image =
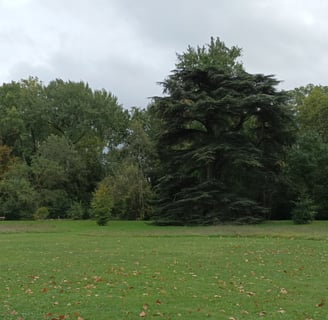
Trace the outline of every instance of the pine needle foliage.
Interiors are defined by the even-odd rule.
[[[285,93],[277,91],[276,87],[279,82],[272,75],[250,74],[245,71],[241,63],[237,61],[240,51],[235,47],[229,49],[218,39],[211,39],[211,43],[204,47],[195,49],[189,48],[186,53],[178,56],[177,68],[163,83],[165,97],[155,97],[154,108],[163,126],[158,141],[158,150],[163,168],[163,175],[157,186],[158,201],[156,220],[161,221],[170,221],[182,224],[211,224],[229,220],[235,220],[247,216],[265,218],[269,216],[270,202],[281,167],[281,162],[284,146],[290,142],[289,126],[291,119],[285,104],[287,97]]]

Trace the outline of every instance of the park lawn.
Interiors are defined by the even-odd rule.
[[[176,227],[158,227],[141,222],[111,222],[105,227],[98,227],[93,221],[44,221],[40,222],[0,222],[0,241],[1,249],[0,272],[0,319],[6,320],[73,319],[79,320],[140,319],[251,319],[293,319],[316,320],[327,319],[328,309],[328,275],[327,222],[316,222],[310,225],[298,226],[288,222],[272,222],[254,226]]]

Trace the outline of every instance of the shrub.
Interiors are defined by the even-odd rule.
[[[113,202],[112,197],[110,193],[110,189],[108,185],[104,182],[100,182],[97,189],[93,195],[92,201],[91,204],[91,214],[93,218],[95,218],[98,225],[102,226],[106,225],[109,220],[111,216],[111,212],[113,207]]]
[[[315,217],[317,213],[317,207],[314,203],[312,199],[307,195],[303,195],[295,202],[295,206],[292,210],[292,220],[293,220],[295,224],[306,224],[311,222]]]
[[[75,220],[82,219],[84,215],[85,211],[83,205],[80,203],[82,202],[73,201],[70,207],[67,212],[67,217]]]
[[[47,218],[49,214],[49,211],[47,207],[41,207],[37,209],[33,215],[34,220],[43,220]]]

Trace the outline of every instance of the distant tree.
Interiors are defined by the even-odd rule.
[[[302,210],[311,202],[316,209],[316,213],[315,217],[318,219],[327,219],[328,203],[326,199],[327,180],[328,147],[328,128],[327,124],[328,118],[328,87],[310,84],[303,87],[297,88],[290,92],[291,96],[290,103],[294,111],[294,116],[296,120],[298,129],[296,142],[288,152],[286,163],[286,172],[285,176],[289,183],[289,192],[293,195],[291,203],[293,203],[295,208],[291,214],[293,217],[295,212],[299,213]]]
[[[149,182],[140,169],[137,163],[131,161],[125,160],[117,170],[115,174],[106,178],[105,180],[110,192],[113,202],[113,208],[112,212],[113,216],[123,219],[143,219],[149,216],[151,210],[149,202],[152,196],[152,191]]]
[[[46,118],[48,113],[47,108],[46,97],[44,93],[44,88],[41,82],[36,78],[31,78],[17,82],[12,82],[7,84],[3,84],[0,88],[0,111],[1,115],[0,124],[0,141],[12,148],[14,155],[19,157],[28,162],[30,158],[36,151],[39,145],[48,135],[48,125]]]
[[[5,145],[0,145],[0,181],[2,177],[11,167],[12,167],[17,160],[15,157],[13,157],[11,148]]]
[[[31,219],[37,207],[37,194],[30,183],[29,178],[29,168],[23,163],[17,163],[13,166],[4,174],[3,179],[0,180],[0,206],[1,214],[10,220],[25,219]]]
[[[37,205],[47,207],[51,217],[66,217],[66,213],[74,203],[80,203],[86,213],[90,204],[92,193],[98,184],[107,174],[107,167],[106,158],[109,151],[116,150],[122,145],[128,135],[129,113],[119,105],[116,97],[104,90],[92,90],[87,83],[66,81],[58,79],[45,85],[36,78],[31,78],[17,82],[13,82],[0,86],[0,147],[0,166],[2,171],[0,175],[9,169],[5,159],[8,154],[4,148],[10,148],[10,158],[20,160],[28,166],[31,170],[29,181],[33,189],[37,190],[39,197]]]
[[[309,198],[316,207],[316,218],[321,219],[328,219],[328,201],[326,196],[328,185],[328,144],[324,142],[318,133],[309,131],[299,135],[295,144],[288,152],[286,174],[290,182],[290,186],[293,192],[295,198],[294,202],[303,204],[303,200],[307,203]]]
[[[214,223],[224,220],[235,220],[247,216],[267,218],[272,204],[272,199],[281,170],[281,161],[284,149],[291,141],[291,117],[285,105],[288,97],[286,93],[277,91],[275,87],[279,83],[271,76],[247,74],[239,60],[240,49],[233,47],[229,49],[218,39],[212,39],[208,45],[194,49],[189,47],[186,53],[179,55],[175,71],[163,83],[165,97],[155,97],[155,110],[162,126],[158,143],[158,150],[164,173],[157,186],[158,202],[156,219],[176,223]]]
[[[301,133],[305,131],[314,131],[318,133],[321,137],[324,142],[328,142],[328,87],[310,85],[303,99],[299,99],[298,103],[296,104],[297,116],[300,132]],[[298,88],[293,91],[297,92]]]
[[[107,224],[111,217],[111,213],[113,205],[112,194],[111,194],[109,186],[104,182],[100,182],[95,192],[94,192],[91,204],[91,215],[96,221],[98,225],[103,226]]]
[[[32,178],[33,185],[40,195],[40,201],[39,205],[48,207],[50,216],[55,217],[66,217],[66,212],[69,208],[72,201],[84,201],[89,191],[85,189],[88,184],[87,179],[87,169],[83,159],[78,152],[75,147],[68,142],[65,137],[52,135],[40,146],[38,154],[34,156],[31,164]]]

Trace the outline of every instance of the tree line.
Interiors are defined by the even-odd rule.
[[[94,218],[101,225],[112,219],[148,219],[160,224],[213,224],[226,222],[255,223],[267,219],[292,219],[300,224],[316,218],[327,219],[328,200],[325,193],[328,173],[328,89],[324,86],[307,85],[288,92],[277,88],[279,83],[272,75],[247,73],[241,61],[241,48],[228,47],[218,38],[212,38],[209,43],[201,47],[188,47],[186,51],[178,55],[175,70],[162,82],[163,96],[153,98],[146,109],[136,108],[125,110],[114,95],[105,90],[92,90],[87,83],[57,79],[45,85],[37,78],[32,77],[18,82],[4,83],[0,89],[0,215],[10,219],[30,219],[59,218],[82,219]]]

